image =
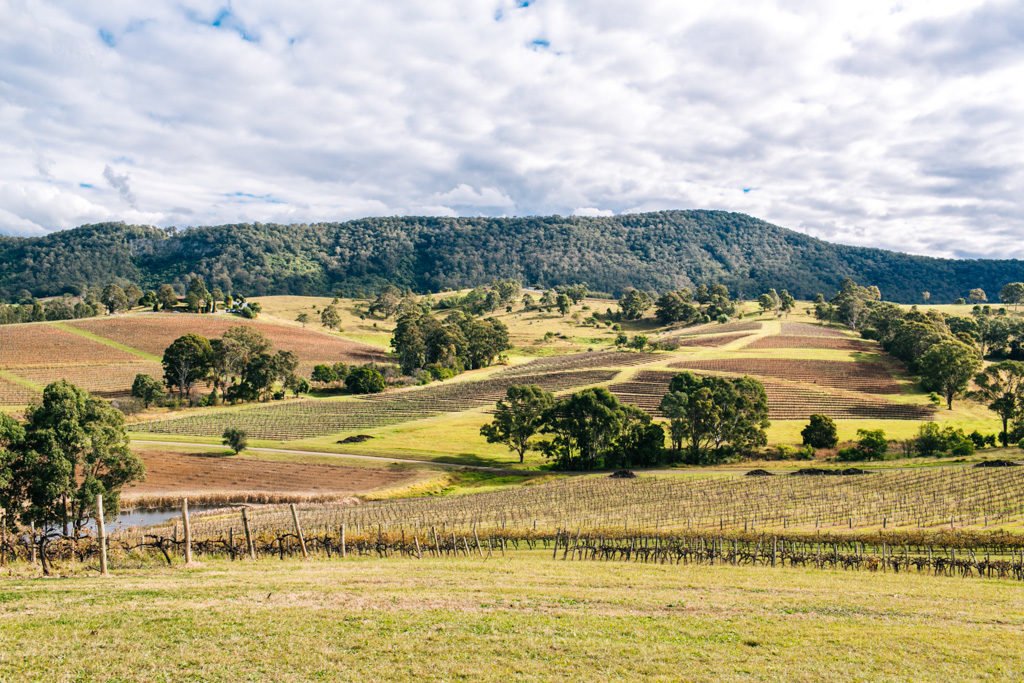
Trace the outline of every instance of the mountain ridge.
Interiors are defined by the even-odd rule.
[[[931,292],[933,302],[949,302],[980,286],[993,298],[1005,282],[1024,280],[1024,260],[948,259],[832,243],[739,213],[709,210],[679,210],[602,217],[548,216],[505,218],[393,217],[365,218],[342,222],[285,225],[255,223],[168,229],[119,223],[91,224],[38,237],[0,237],[0,299],[11,300],[25,289],[36,296],[51,296],[126,279],[150,288],[164,282],[182,283],[192,273],[204,276],[211,285],[250,296],[270,294],[367,294],[390,282],[424,292],[478,285],[498,277],[515,277],[530,285],[550,286],[571,282],[585,282],[594,290],[617,294],[629,286],[659,291],[720,281],[742,296],[753,297],[773,286],[803,298],[832,293],[845,277],[879,286],[887,299],[907,303],[921,301],[922,291]]]

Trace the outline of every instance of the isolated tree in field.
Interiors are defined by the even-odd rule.
[[[176,390],[181,398],[191,401],[192,390],[196,383],[206,378],[209,372],[213,351],[209,340],[202,336],[191,333],[178,338],[165,350],[162,361],[165,384]]]
[[[811,414],[809,424],[801,430],[802,444],[817,448],[832,448],[836,446],[838,442],[837,429],[835,423],[830,417],[820,414]]]
[[[922,384],[925,390],[939,392],[945,397],[948,410],[952,409],[953,399],[964,391],[981,366],[982,361],[973,347],[957,340],[947,339],[929,347],[920,358],[917,364],[922,376]]]
[[[1024,363],[1017,361],[1004,361],[989,366],[976,376],[974,381],[977,388],[973,395],[985,404],[1000,417],[1002,424],[1001,440],[1004,447],[1008,445],[1009,426],[1010,421],[1019,419],[1024,408]]]
[[[977,304],[984,303],[988,301],[986,292],[980,288],[975,288],[970,290],[967,299],[970,303]]]
[[[1015,309],[1024,301],[1024,282],[1013,282],[1006,285],[1000,290],[1000,301],[1005,304],[1012,304]]]
[[[101,295],[101,300],[106,308],[108,313],[113,314],[128,309],[129,307],[128,299],[123,289],[116,284],[109,284],[104,289]]]
[[[515,385],[508,388],[504,399],[497,401],[494,418],[491,422],[482,426],[479,433],[490,443],[500,443],[506,445],[509,449],[518,454],[520,463],[524,463],[525,453],[530,447],[530,440],[540,431],[545,413],[554,403],[553,395],[534,385]]]
[[[644,313],[652,307],[654,303],[650,295],[645,292],[634,289],[628,289],[620,299],[618,303],[623,316],[627,320],[637,320],[643,317]]]
[[[132,396],[141,400],[146,409],[164,395],[164,388],[162,383],[152,376],[145,374],[137,374],[134,379],[131,389]]]
[[[168,284],[162,284],[157,293],[157,297],[160,307],[164,310],[172,310],[178,305],[178,296],[173,287]]]
[[[684,371],[671,379],[668,393],[663,397],[660,407],[661,411],[670,421],[670,434],[674,450],[686,449],[686,460],[690,465],[717,461],[730,452],[746,452],[767,442],[765,430],[769,425],[767,397],[762,383],[750,378],[735,379],[698,375]]]
[[[309,322],[310,318],[309,314],[306,312],[300,312],[296,317],[296,321],[300,323],[304,329],[306,325]]]
[[[117,516],[120,490],[124,485],[144,478],[143,462],[130,450],[123,415],[108,403],[63,380],[46,386],[39,404],[27,410],[23,441],[16,451],[10,470],[13,490],[20,492],[23,505],[20,509],[20,519],[25,524],[33,522],[41,529],[61,528],[65,535],[79,532],[92,513],[97,495],[103,495],[106,509]],[[46,572],[45,545],[49,539],[44,532],[40,542]]]
[[[571,309],[572,301],[568,295],[564,293],[559,293],[556,298],[556,307],[561,315],[566,316]]]
[[[363,394],[378,393],[382,391],[386,388],[386,382],[382,373],[376,368],[370,365],[367,365],[353,368],[348,374],[345,379],[345,386],[348,391],[355,394]]]
[[[292,392],[293,396],[297,398],[300,394],[307,394],[312,390],[308,380],[294,374],[285,379],[285,387]]]
[[[247,433],[243,430],[236,428],[226,428],[222,435],[222,443],[230,448],[236,455],[247,448],[248,442]]]
[[[329,329],[338,329],[341,323],[341,318],[336,306],[332,304],[323,308],[320,316],[321,324]]]

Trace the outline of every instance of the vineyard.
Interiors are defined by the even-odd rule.
[[[20,368],[15,371],[19,376],[40,386],[44,386],[55,381],[64,379],[98,396],[109,399],[129,396],[132,383],[137,374],[147,374],[160,379],[163,375],[163,369],[159,363],[141,361],[106,365],[71,365],[65,366]]]
[[[425,387],[373,395],[351,400],[299,400],[265,406],[135,424],[131,429],[143,432],[207,436],[220,436],[226,427],[236,427],[244,430],[254,439],[293,440],[386,426],[448,413],[469,410],[490,405],[503,396],[508,387],[517,384],[536,384],[549,391],[555,392],[608,381],[618,373],[613,370],[585,370],[572,372],[549,372],[535,375],[504,372],[484,380],[433,384]]]
[[[665,358],[657,354],[627,351],[607,351],[603,352],[592,352],[545,357],[529,361],[520,365],[514,366],[504,371],[503,376],[511,376],[552,372],[559,372],[598,368],[620,368],[629,367],[656,362]]]
[[[754,340],[744,348],[750,350],[775,349],[819,349],[856,352],[878,352],[877,345],[862,340],[846,337],[794,335],[769,335]]]
[[[101,365],[116,362],[132,362],[140,359],[136,356],[64,330],[52,324],[22,324],[0,326],[0,368],[51,366],[55,364],[92,364]]]
[[[252,508],[243,515],[226,509],[196,516],[190,527],[191,550],[201,554],[240,557],[307,555],[311,553],[412,557],[487,556],[520,550],[546,550],[552,559],[687,564],[815,567],[821,569],[929,572],[946,575],[1024,578],[1024,537],[1006,530],[1024,521],[1024,467],[892,471],[834,476],[819,475],[690,479],[654,476],[637,479],[579,478],[497,492],[437,498],[401,499],[358,505],[326,503]],[[180,520],[156,527],[123,530],[112,537],[112,546],[126,552],[159,551],[169,564],[185,542]],[[95,551],[94,542],[88,538],[53,547],[55,555],[90,557]],[[28,549],[12,538],[4,552],[9,555],[25,554]]]
[[[276,349],[293,351],[301,360],[310,361],[360,363],[384,361],[384,352],[374,347],[347,340],[334,335],[305,329],[297,326],[249,320],[227,315],[207,315],[176,313],[155,313],[109,317],[74,321],[72,325],[97,335],[156,356],[161,356],[166,348],[178,337],[187,333],[195,333],[209,338],[221,336],[228,328],[245,325],[257,329],[267,337]]]
[[[778,380],[762,379],[768,398],[769,418],[775,420],[800,419],[805,420],[813,413],[825,414],[835,419],[881,419],[920,420],[927,419],[934,414],[934,407],[926,405],[895,403],[876,398],[871,395],[833,389],[829,391],[815,390],[796,383]],[[608,388],[624,402],[635,405],[656,415],[660,414],[659,405],[668,388],[669,382],[676,373],[669,371],[650,370],[638,372],[631,380],[613,384]]]
[[[37,392],[24,386],[0,377],[0,405],[21,405],[26,404],[38,396]]]
[[[752,336],[751,333],[741,333],[737,333],[717,335],[700,335],[675,337],[671,338],[673,343],[678,347],[695,347],[718,348],[726,345],[738,340]]]
[[[774,378],[837,389],[846,389],[875,394],[899,394],[902,387],[892,375],[889,366],[879,362],[811,360],[797,360],[777,358],[729,358],[708,360],[691,360],[672,363],[670,367],[697,371],[716,372]]]

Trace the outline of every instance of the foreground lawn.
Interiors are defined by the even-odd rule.
[[[678,680],[947,680],[1017,677],[1024,666],[1024,585],[1005,581],[786,569],[638,565],[625,563],[556,562],[540,551],[501,558],[446,560],[359,559],[242,563],[210,560],[197,569],[121,569],[108,581],[93,577],[47,580],[18,578],[0,579],[0,680],[413,680],[667,679]]]

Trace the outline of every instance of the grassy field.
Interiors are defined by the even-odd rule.
[[[86,575],[50,581],[16,578],[0,583],[0,680],[148,681],[479,680],[912,680],[1016,679],[1024,666],[1024,585],[1006,581],[834,571],[551,561],[546,553],[519,553],[502,558],[276,561],[244,562],[209,561],[194,569],[120,569],[107,581]]]

